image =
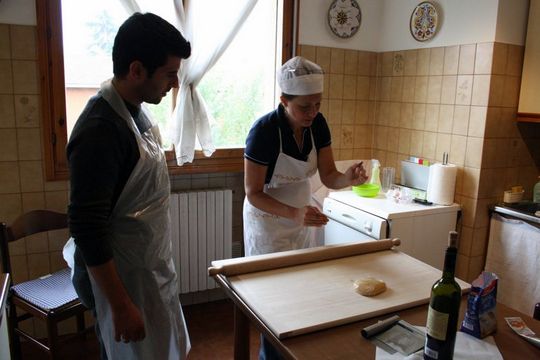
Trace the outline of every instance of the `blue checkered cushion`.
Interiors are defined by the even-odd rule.
[[[77,295],[71,281],[71,270],[67,268],[46,276],[12,286],[12,291],[20,297],[37,306],[45,310],[53,310],[79,298]]]

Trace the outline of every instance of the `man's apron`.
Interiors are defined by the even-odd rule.
[[[313,245],[313,228],[298,224],[292,220],[265,212],[251,205],[246,197],[244,201],[243,215],[244,225],[244,235],[245,255],[248,256],[297,249],[306,248]],[[298,208],[310,205],[311,199],[311,190],[309,178],[317,171],[317,154],[314,140],[311,133],[312,149],[306,162],[294,158],[284,153],[282,148],[281,129],[279,129],[280,151],[270,182],[264,186],[263,191],[275,199],[290,206]]]
[[[177,277],[172,258],[171,242],[169,236],[170,227],[169,208],[170,185],[165,158],[157,124],[141,135],[134,121],[121,98],[110,81],[102,84],[101,95],[121,117],[125,119],[137,141],[140,157],[129,178],[113,210],[111,217],[113,237],[112,245],[115,264],[120,277],[132,301],[141,311],[145,327],[146,338],[139,342],[124,343],[115,341],[111,307],[102,292],[90,274],[95,300],[97,319],[105,348],[109,359],[185,359],[190,348],[190,344],[186,326],[178,296]],[[143,109],[140,116],[147,116]]]

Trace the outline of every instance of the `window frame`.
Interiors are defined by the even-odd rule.
[[[38,38],[38,59],[40,74],[42,126],[42,139],[44,159],[45,174],[47,181],[62,180],[67,180],[69,176],[65,149],[67,144],[66,104],[65,93],[61,8],[61,0],[35,0]],[[243,156],[244,148],[229,148],[227,149],[217,149],[211,157],[205,157],[201,151],[196,151],[193,163],[177,166],[174,151],[166,151],[166,158],[170,175],[230,172],[243,172]],[[293,57],[298,28],[298,0],[283,0],[282,63]]]

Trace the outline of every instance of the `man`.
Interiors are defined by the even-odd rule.
[[[99,92],[90,99],[75,125],[67,147],[71,189],[68,213],[70,231],[75,244],[74,285],[83,303],[93,309],[96,316],[96,329],[103,349],[102,358],[117,359],[184,359],[190,346],[179,299],[169,236],[168,199],[170,192],[167,168],[158,130],[141,106],[143,102],[158,104],[172,87],[178,87],[178,72],[181,60],[190,56],[191,46],[172,25],[156,15],[136,13],[126,20],[119,29],[113,45],[113,79],[103,83]]]

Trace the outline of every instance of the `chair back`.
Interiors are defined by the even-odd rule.
[[[5,273],[11,273],[11,266],[9,254],[9,243],[31,235],[47,231],[62,229],[67,228],[67,214],[49,210],[33,210],[20,216],[9,226],[5,223],[0,223],[0,249],[2,265],[2,271]]]

